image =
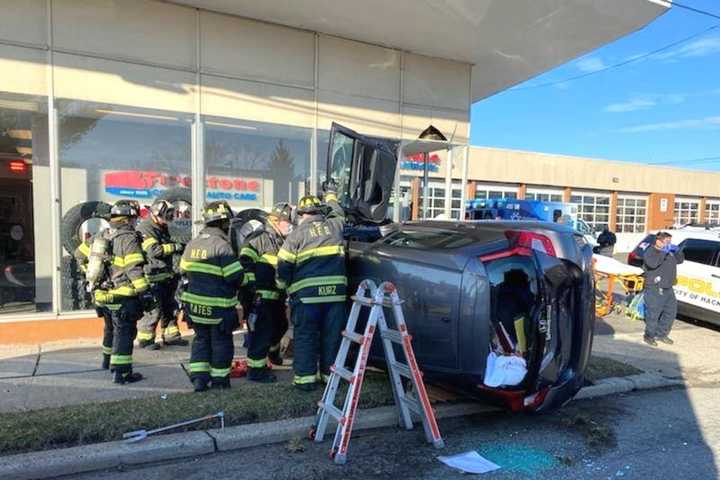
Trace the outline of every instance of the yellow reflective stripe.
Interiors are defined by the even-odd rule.
[[[190,372],[193,373],[200,373],[209,372],[210,370],[210,364],[207,362],[191,362],[189,366],[190,368]]]
[[[182,271],[187,272],[204,273],[219,276],[223,276],[223,270],[221,267],[213,265],[197,262],[192,262],[181,259],[180,267]]]
[[[328,201],[333,201],[337,202],[337,195],[333,192],[326,192],[325,195],[325,200]]]
[[[261,298],[271,300],[276,300],[280,298],[280,292],[269,290],[258,290],[255,292],[261,296]]]
[[[164,329],[164,334],[167,335],[171,335],[179,334],[180,332],[179,328],[176,326],[170,326]]]
[[[304,288],[328,285],[336,285],[338,284],[347,285],[347,277],[343,276],[322,276],[318,277],[315,277],[304,279],[294,283],[287,289],[288,293],[293,293]]]
[[[159,243],[155,238],[151,237],[149,237],[142,242],[142,249],[146,251],[153,245]]]
[[[302,251],[297,254],[297,262],[299,263],[307,260],[311,258],[322,256],[339,255],[344,255],[345,253],[344,247],[341,245],[335,245],[333,246],[327,246],[307,249]]]
[[[198,317],[193,315],[189,315],[193,323],[203,324],[210,325],[217,325],[221,323],[222,319],[220,318],[210,318]]]
[[[343,302],[346,300],[346,296],[342,295],[336,295],[334,296],[317,297],[301,298],[300,301],[305,304],[327,303],[334,302]]]
[[[122,286],[117,288],[109,290],[107,295],[116,295],[129,297],[136,296],[137,292],[134,288],[127,286]]]
[[[132,284],[134,288],[138,291],[146,290],[149,286],[149,281],[144,277],[140,277],[140,278],[132,280]]]
[[[168,255],[174,252],[175,250],[175,244],[162,244],[163,254]]]
[[[283,248],[281,248],[278,253],[277,257],[281,260],[291,263],[295,263],[297,258],[296,255]]]
[[[246,272],[244,275],[243,282],[242,280],[241,286],[245,286],[251,283],[254,283],[256,280],[255,274],[251,272]]]
[[[87,244],[83,242],[81,244],[78,249],[80,253],[82,253],[85,257],[89,257],[90,253],[90,246]]]
[[[146,278],[149,282],[153,282],[156,283],[167,279],[173,277],[173,273],[159,273],[161,274],[147,275],[146,274]]]
[[[249,257],[254,261],[258,261],[259,257],[257,253],[254,248],[248,247],[243,247],[240,252],[240,256],[245,256]]]
[[[105,355],[111,355],[112,351],[112,347],[110,347],[102,346],[102,353]]]
[[[247,358],[247,366],[250,368],[264,368],[267,366],[267,362],[265,358],[264,358],[260,360],[256,360],[249,358]]]
[[[278,262],[278,256],[267,253],[261,256],[258,260],[258,262],[265,263],[275,266],[277,266]]]
[[[243,270],[242,266],[239,261],[236,261],[222,268],[222,272],[224,277],[228,277],[234,274]]]
[[[125,267],[132,266],[135,264],[144,262],[144,257],[142,253],[134,253],[128,255],[124,257],[119,257],[117,256],[113,258],[113,265],[120,267]]]
[[[316,383],[317,377],[316,379],[316,375],[312,374],[314,375],[295,375],[294,378],[293,382],[296,384],[305,384]]]
[[[144,332],[140,331],[137,335],[137,339],[140,340],[152,340],[156,337],[155,336],[154,332]]]
[[[223,308],[232,307],[238,304],[237,297],[230,298],[212,297],[194,294],[187,292],[183,292],[181,296],[181,300],[191,303],[208,306],[223,307]]]
[[[286,290],[287,286],[287,283],[283,280],[279,279],[281,278],[276,277],[276,286],[281,290]]]
[[[116,365],[125,365],[132,364],[132,355],[111,355],[111,364]]]
[[[225,377],[229,375],[231,370],[231,368],[224,368],[220,369],[211,367],[210,372],[211,377]]]

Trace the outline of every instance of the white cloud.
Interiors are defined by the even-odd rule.
[[[653,57],[657,59],[666,60],[680,58],[685,58],[702,57],[715,54],[720,53],[720,36],[710,36],[712,37],[701,38],[693,41],[674,49],[654,55]]]
[[[705,128],[715,129],[720,128],[720,116],[715,116],[699,119],[692,119],[668,122],[640,125],[621,129],[620,131],[626,133],[638,133],[684,129],[707,129]]]
[[[612,113],[621,113],[652,108],[659,105],[677,105],[683,103],[690,95],[683,93],[674,93],[670,94],[646,94],[634,96],[628,100],[623,102],[615,103],[605,106],[604,111]]]
[[[621,103],[617,103],[611,104],[605,107],[605,112],[618,113],[627,112],[650,108],[656,105],[655,101],[647,99],[635,98]]]
[[[578,60],[575,64],[576,68],[582,72],[587,73],[598,71],[603,69],[607,67],[603,60],[598,57],[588,57]]]

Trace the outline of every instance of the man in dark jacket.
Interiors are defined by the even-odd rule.
[[[153,203],[150,209],[150,215],[138,225],[137,230],[142,236],[142,247],[146,256],[146,276],[151,286],[151,292],[155,299],[155,306],[147,312],[139,323],[139,329],[137,338],[140,347],[155,350],[160,349],[159,345],[155,342],[156,328],[159,322],[162,332],[162,340],[165,345],[175,345],[184,346],[188,344],[187,340],[182,339],[177,323],[178,304],[175,300],[175,294],[178,283],[178,276],[173,270],[173,256],[182,252],[183,245],[172,241],[168,228],[168,224],[174,217],[174,206],[165,200],[160,200]]]
[[[612,257],[614,250],[614,246],[617,242],[617,238],[615,234],[610,231],[608,227],[604,227],[603,231],[600,234],[597,239],[598,245],[598,254],[605,256]]]
[[[671,243],[672,236],[666,232],[659,232],[656,236],[655,244],[647,248],[643,257],[644,279],[644,300],[646,309],[645,318],[646,325],[645,327],[644,342],[652,346],[657,346],[657,340],[671,346],[674,342],[668,337],[677,313],[677,301],[672,287],[677,283],[677,265],[684,262],[684,253]]]
[[[280,342],[289,327],[285,307],[285,294],[276,284],[276,270],[278,263],[278,253],[291,228],[291,206],[285,202],[275,205],[268,216],[265,228],[252,234],[246,241],[240,252],[240,257],[245,273],[254,277],[254,300],[251,310],[248,325],[250,332],[248,347],[248,380],[266,383],[276,381],[276,377],[270,372],[266,361],[282,366],[283,360],[280,354]]]
[[[195,333],[191,347],[190,370],[195,392],[206,391],[211,381],[213,388],[230,388],[229,376],[234,352],[233,331],[239,326],[238,313],[238,292],[243,280],[243,269],[231,244],[227,233],[233,213],[226,201],[208,203],[203,211],[204,229],[186,247],[181,260],[181,271],[185,279],[180,297],[183,307],[184,317]]]
[[[318,357],[323,382],[327,380],[340,343],[342,329],[346,321],[346,292],[347,284],[345,250],[343,234],[344,214],[332,189],[329,185],[324,198],[332,211],[327,215],[318,197],[310,195],[303,197],[298,204],[298,214],[302,217],[298,226],[288,236],[278,254],[278,280],[290,296],[291,314],[294,327],[294,386],[303,391],[312,391],[317,387]]]
[[[113,373],[113,382],[120,384],[133,383],[144,378],[139,373],[133,372],[132,363],[133,344],[137,331],[137,321],[141,318],[143,311],[143,298],[149,289],[149,284],[144,275],[143,266],[145,262],[138,236],[134,229],[139,210],[136,202],[120,200],[110,208],[110,228],[97,234],[106,241],[107,274],[91,287],[95,304],[101,306],[109,312],[113,328],[110,361],[110,369]]]

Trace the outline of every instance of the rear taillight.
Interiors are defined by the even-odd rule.
[[[523,247],[542,252],[551,256],[556,257],[555,249],[551,240],[546,236],[535,232],[527,231],[506,231],[505,234],[513,247]]]

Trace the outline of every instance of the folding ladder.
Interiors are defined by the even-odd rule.
[[[412,414],[417,415],[422,421],[427,441],[437,448],[444,446],[428,396],[414,354],[401,307],[402,303],[394,285],[389,282],[382,283],[378,288],[372,280],[365,280],[359,285],[356,295],[352,297],[353,303],[335,362],[331,369],[331,374],[318,409],[316,425],[311,434],[316,442],[322,442],[330,417],[338,423],[330,454],[336,464],[345,464],[347,456],[348,447],[370,349],[375,331],[379,329],[395,402],[398,409],[400,425],[409,430],[413,428]],[[349,383],[348,389],[342,410],[336,407],[334,403],[341,379]],[[371,308],[363,335],[355,331],[362,308]],[[346,368],[347,357],[353,344],[360,345],[353,371]],[[383,308],[391,308],[398,330],[389,329]],[[393,344],[401,345],[407,363],[397,362]],[[412,384],[414,395],[410,396],[404,389],[401,376],[407,378]]]

